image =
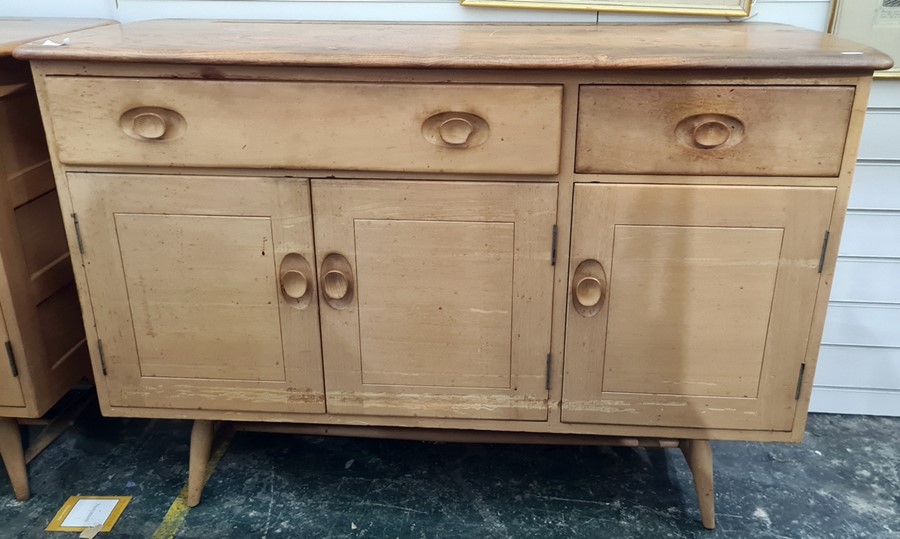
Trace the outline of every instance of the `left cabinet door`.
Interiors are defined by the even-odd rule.
[[[110,406],[269,412],[325,412],[313,255],[313,245],[308,182],[303,179],[70,173],[68,179],[81,240],[90,299],[100,345],[96,349],[106,368],[105,382]]]
[[[24,398],[17,374],[17,368],[12,357],[9,357],[9,366],[4,365],[4,361],[0,360],[0,407],[24,407]],[[10,350],[9,338],[2,309],[0,307],[0,344],[4,349],[0,351],[1,356],[6,356]]]

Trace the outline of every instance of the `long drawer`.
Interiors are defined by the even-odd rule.
[[[224,81],[50,77],[47,81],[48,102],[61,161],[68,164],[288,168],[342,170],[534,174],[556,174],[559,168],[562,86]]]
[[[737,86],[587,85],[580,88],[576,168],[581,173],[721,175],[784,176],[835,176],[839,174],[854,95],[854,87],[770,86]]]

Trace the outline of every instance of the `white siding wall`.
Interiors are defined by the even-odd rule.
[[[900,416],[900,144],[900,80],[875,83],[865,130],[856,181],[853,191],[825,333],[811,409],[815,411],[892,415]],[[454,0],[329,0],[307,1],[257,0],[31,0],[0,2],[0,16],[71,16],[112,18],[124,21],[158,18],[193,18],[479,22],[597,23],[602,22],[685,21],[694,19],[512,9],[507,10],[463,7]],[[779,22],[824,31],[830,10],[830,0],[756,0],[752,17],[756,21]]]

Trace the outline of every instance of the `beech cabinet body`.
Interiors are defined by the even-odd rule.
[[[889,64],[879,53],[808,32],[765,24],[588,28],[584,27],[315,25],[157,21],[129,24],[124,31],[91,31],[64,48],[29,46],[18,51],[33,63],[61,199],[102,407],[110,415],[305,424],[653,438],[796,441],[801,438],[872,70]],[[685,35],[707,34],[703,48]]]

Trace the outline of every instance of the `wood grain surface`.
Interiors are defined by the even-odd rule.
[[[892,67],[892,59],[876,50],[829,35],[782,25],[758,23],[575,26],[391,24],[359,24],[169,20],[140,22],[85,31],[73,37],[66,47],[46,47],[36,42],[19,48],[15,55],[22,59],[199,64],[504,69],[651,69],[716,68],[737,69],[846,70],[862,72]]]

